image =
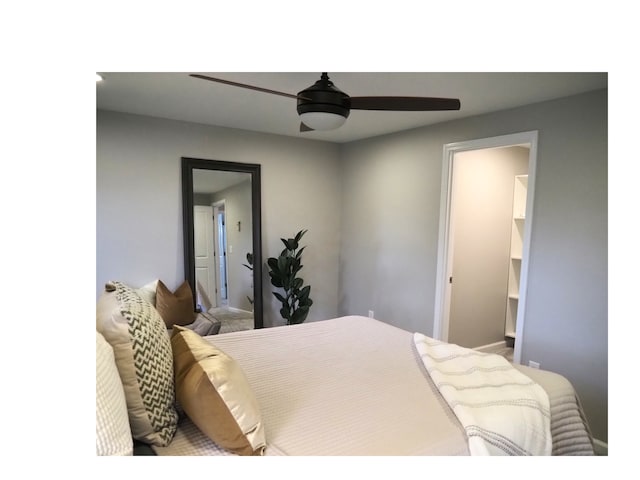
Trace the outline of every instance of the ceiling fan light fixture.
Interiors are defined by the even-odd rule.
[[[336,113],[315,111],[303,113],[300,114],[301,122],[313,130],[324,131],[336,129],[343,125],[346,121],[346,117]]]
[[[303,124],[314,130],[330,130],[338,128],[344,124],[350,113],[350,101],[349,96],[337,88],[329,79],[327,73],[323,73],[320,79],[311,86],[299,92],[297,96],[297,110]]]

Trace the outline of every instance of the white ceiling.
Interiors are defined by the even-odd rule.
[[[233,73],[195,72],[141,73],[100,72],[104,79],[96,84],[97,108],[246,130],[341,143],[520,106],[607,87],[607,73],[486,73],[406,73],[384,72],[329,73],[330,78],[339,89],[351,96],[418,96],[459,98],[462,105],[460,111],[438,112],[397,112],[352,110],[346,124],[336,130],[324,132],[300,132],[295,99],[192,78],[187,73],[198,73],[295,95],[319,79],[321,72],[303,73]]]

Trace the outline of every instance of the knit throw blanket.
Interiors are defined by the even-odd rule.
[[[516,369],[502,356],[484,353],[435,340],[419,333],[414,333],[414,344],[432,380],[466,431],[471,455],[550,455],[552,450],[549,398],[543,388]]]

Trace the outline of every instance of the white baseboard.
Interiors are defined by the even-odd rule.
[[[601,456],[608,456],[608,444],[600,440],[596,439],[594,439],[594,448],[596,455]]]
[[[481,351],[483,352],[492,351],[506,347],[506,341],[500,341],[498,342],[481,346],[473,348],[473,350]]]
[[[253,312],[233,307],[228,307],[227,306],[228,310],[239,313],[252,314]]]

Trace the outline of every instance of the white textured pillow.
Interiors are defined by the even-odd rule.
[[[133,455],[133,442],[128,417],[128,413],[123,388],[116,365],[112,348],[100,333],[96,331],[96,454],[100,456],[117,455]]]
[[[158,281],[157,279],[135,290],[138,295],[145,300],[155,307],[156,305],[156,292]]]
[[[152,445],[167,446],[172,440],[177,428],[178,414],[175,408],[173,357],[169,336],[164,322],[154,307],[138,295],[135,290],[119,282],[110,282],[105,286],[105,291],[98,300],[96,322],[96,328],[113,348],[116,363],[124,389],[133,438]]]

